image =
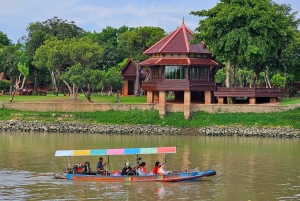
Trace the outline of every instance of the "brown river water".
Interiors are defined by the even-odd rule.
[[[29,133],[1,132],[0,137],[0,200],[82,200],[197,200],[244,201],[269,200],[300,200],[300,139],[260,138],[230,137],[176,136],[162,135],[158,136],[140,135],[115,135],[52,133]],[[112,183],[76,181],[52,179],[52,173],[61,173],[64,166],[64,158],[54,156],[56,150],[72,149],[87,149],[143,147],[157,147],[159,146],[177,146],[177,154],[167,154],[167,170],[191,170],[197,167],[201,170],[212,169],[217,170],[217,175],[192,182],[166,183],[153,182],[137,183]],[[135,156],[110,156],[110,170],[120,170],[126,161],[135,163]],[[146,162],[147,170],[151,171],[156,160],[163,161],[163,155],[141,155],[142,161]],[[71,163],[90,161],[92,170],[94,170],[99,157],[72,157]],[[103,157],[105,162],[108,157]]]

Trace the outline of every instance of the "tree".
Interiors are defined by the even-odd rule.
[[[98,63],[98,69],[106,70],[111,67],[115,66],[125,58],[129,57],[128,56],[123,46],[119,45],[118,36],[124,32],[129,30],[129,28],[125,26],[123,26],[118,29],[110,27],[107,27],[104,29],[99,33],[95,32],[91,33],[87,33],[87,36],[91,38],[93,42],[97,42],[103,49],[103,53]]]
[[[0,49],[0,71],[5,73],[7,75],[11,82],[10,83],[10,87],[9,91],[11,95],[12,94],[14,87],[16,78],[18,77],[20,73],[18,69],[18,65],[22,52],[20,43],[16,45],[5,46],[1,48]]]
[[[199,42],[203,40],[208,47],[213,51],[214,55],[226,58],[228,62],[228,69],[227,74],[231,72],[232,76],[226,75],[231,78],[230,86],[234,86],[234,79],[233,79],[237,63],[246,66],[251,66],[257,76],[261,72],[265,70],[266,66],[265,64],[270,57],[276,57],[277,54],[283,40],[288,35],[295,29],[282,9],[283,8],[270,0],[263,0],[259,1],[255,0],[221,0],[213,9],[198,11],[192,11],[191,14],[206,18],[199,21],[199,26],[195,35],[195,42]]]
[[[165,31],[161,28],[157,27],[149,27],[145,26],[147,27],[140,27],[132,29],[129,30],[119,35],[119,39],[121,47],[122,46],[124,46],[125,50],[129,56],[130,57],[137,61],[141,61],[147,59],[147,56],[142,53],[149,48],[154,44],[164,37],[166,35]]]
[[[62,73],[63,75],[62,79],[66,85],[67,85],[73,100],[76,100],[77,95],[79,87],[83,89],[85,88],[88,90],[85,94],[88,100],[90,101],[91,87],[96,86],[95,82],[98,82],[101,74],[97,71],[93,71],[97,66],[97,62],[101,56],[102,52],[101,47],[97,43],[93,43],[91,39],[87,37],[84,37],[79,39],[73,38],[72,39],[58,40],[55,38],[45,41],[45,45],[43,45],[37,49],[35,57],[34,65],[38,67],[46,66],[50,70],[54,86],[57,94],[58,92],[58,87],[57,83],[60,78]]]
[[[67,44],[69,40],[70,39],[60,40],[56,39],[58,38],[52,38],[49,40],[45,41],[44,45],[40,46],[36,51],[33,62],[32,62],[34,66],[35,66],[39,69],[46,67],[49,71],[51,76],[52,82],[53,85],[55,90],[55,94],[58,95],[59,91],[59,82],[61,74],[61,72],[67,68],[69,66],[70,56],[67,48]]]
[[[3,46],[7,46],[11,45],[11,40],[7,37],[8,36],[1,31],[0,32],[0,48]]]
[[[85,96],[89,102],[92,102],[91,97],[91,89],[95,89],[99,88],[99,84],[104,78],[104,71],[96,70],[88,68],[85,68],[79,63],[69,68],[67,72],[63,73],[62,77],[61,78],[67,86],[71,95],[73,100],[76,100],[79,88]]]
[[[106,72],[105,77],[105,84],[110,87],[112,92],[112,89],[115,89],[117,93],[116,96],[117,100],[115,101],[120,102],[119,93],[120,95],[120,89],[123,85],[124,84],[124,80],[122,76],[121,71],[117,68],[119,67],[112,67]]]
[[[55,16],[51,19],[49,19],[43,22],[38,22],[30,23],[26,29],[28,33],[27,36],[23,36],[22,39],[24,41],[30,62],[33,62],[35,53],[38,48],[43,45],[45,41],[53,36],[60,40],[64,40],[66,38],[81,37],[85,35],[85,31],[81,28],[75,25],[74,21],[69,22],[66,20],[62,20]],[[36,93],[38,80],[39,71],[41,71],[41,68],[37,68],[31,64],[29,66],[31,71],[33,71],[34,75],[34,93]]]

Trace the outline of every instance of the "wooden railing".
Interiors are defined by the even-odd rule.
[[[246,87],[244,88],[232,87],[228,88],[224,87],[217,87],[217,91],[213,92],[216,97],[280,97],[284,96],[285,91],[284,90],[283,88],[250,88]]]

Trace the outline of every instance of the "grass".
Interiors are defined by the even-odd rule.
[[[52,93],[48,93],[47,96],[34,95],[26,96],[14,96],[13,102],[35,102],[60,101],[70,101],[72,97],[68,96],[64,96],[63,94],[58,94],[60,95],[56,96]],[[120,99],[121,99],[121,103],[130,104],[139,104],[146,103],[146,96],[127,96],[125,97],[121,96]],[[91,98],[93,102],[98,103],[117,103],[116,101],[116,97],[114,96],[93,95],[92,95]],[[83,94],[79,94],[77,98],[78,102],[87,102],[86,98]],[[0,102],[9,102],[10,96],[6,95],[4,96],[0,96]]]
[[[299,119],[300,113],[300,108],[276,113],[217,113],[213,114],[200,111],[194,113],[192,119],[188,120],[183,118],[183,112],[167,113],[162,120],[157,110],[147,111],[134,110],[128,111],[117,111],[77,112],[40,112],[13,110],[2,108],[0,110],[0,120],[16,120],[27,121],[54,122],[70,122],[92,124],[109,124],[132,125],[149,125],[183,127],[187,127],[194,128],[206,126],[243,126],[250,127],[254,126],[263,127],[290,127],[296,129],[300,129],[300,123]],[[52,101],[70,101],[71,97],[60,94],[57,97],[52,94],[47,94],[47,96],[15,96],[13,102],[28,102],[37,101],[41,102]],[[130,104],[139,104],[146,103],[146,96],[137,97],[135,96],[128,96],[126,97],[121,97],[121,103]],[[92,95],[92,101],[96,103],[111,103],[116,104],[116,97],[110,96]],[[291,98],[282,98],[280,105],[299,104],[300,102],[300,97],[295,97]],[[9,96],[0,96],[0,102],[9,102]],[[86,102],[87,101],[83,94],[79,94],[78,101]]]
[[[280,98],[280,105],[284,105],[282,106],[286,105],[299,104],[300,104],[300,97],[294,97],[290,98]]]

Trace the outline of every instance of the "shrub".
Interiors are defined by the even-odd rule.
[[[10,82],[7,80],[0,80],[0,90],[4,90],[4,89],[8,90],[10,86]]]

